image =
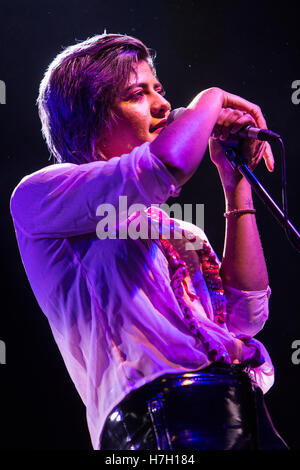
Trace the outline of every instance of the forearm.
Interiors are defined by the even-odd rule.
[[[237,289],[253,291],[265,289],[268,285],[268,274],[260,239],[256,222],[255,214],[248,213],[239,215],[230,215],[226,220],[226,226],[224,250],[221,271],[221,276],[224,283]],[[236,209],[249,209],[253,208],[253,203],[251,191],[251,187],[247,181],[243,178],[238,183],[235,189],[228,190],[224,189],[226,205],[226,211],[230,211]]]
[[[222,108],[224,97],[222,90],[215,88],[211,88],[201,93],[193,100],[184,113],[161,133],[150,146],[151,151],[170,169],[181,184],[185,183],[197,169],[205,153],[211,133]]]

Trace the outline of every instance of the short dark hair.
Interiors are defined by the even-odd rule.
[[[51,153],[58,162],[84,163],[97,160],[96,143],[100,136],[103,129],[110,126],[114,116],[111,106],[118,92],[128,82],[130,74],[135,71],[134,67],[141,60],[147,61],[155,75],[155,70],[153,62],[154,54],[139,40],[131,36],[116,34],[102,34],[68,47],[58,54],[50,64],[41,82],[37,102],[39,114],[42,124],[42,132]]]

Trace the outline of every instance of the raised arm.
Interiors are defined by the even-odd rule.
[[[236,132],[242,127],[249,124],[262,128],[267,128],[266,122],[260,109],[257,105],[217,88],[212,88],[202,92],[192,101],[187,110],[164,131],[151,145],[151,149],[167,166],[181,184],[185,183],[197,169],[205,153],[208,141],[210,141],[210,148],[211,158],[218,168],[224,191],[227,211],[253,208],[253,204],[250,185],[240,174],[233,171],[217,141],[210,138],[212,134],[220,140],[226,140],[230,134]],[[246,213],[242,215],[230,215],[227,219],[224,252],[221,273],[224,282],[230,286],[244,290],[258,290],[265,289],[268,284],[268,276],[254,213]],[[253,167],[263,158],[269,171],[273,171],[274,161],[270,146],[266,145],[259,151],[255,142],[251,141],[245,143],[244,149]],[[255,153],[256,159],[252,159]]]
[[[193,174],[197,169],[205,153],[209,139],[221,113],[222,109],[232,108],[248,114],[253,119],[253,123],[258,127],[263,128],[267,127],[260,108],[254,104],[238,96],[229,93],[219,88],[214,87],[203,91],[196,96],[182,115],[164,130],[155,141],[151,143],[151,150],[173,173],[179,183],[184,184]],[[273,165],[273,155],[267,146],[264,156],[268,169],[271,170]]]

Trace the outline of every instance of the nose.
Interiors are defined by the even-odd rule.
[[[171,107],[170,103],[161,94],[157,92],[156,91],[151,104],[151,113],[154,117],[158,117],[161,118],[165,117],[166,113],[170,111]]]

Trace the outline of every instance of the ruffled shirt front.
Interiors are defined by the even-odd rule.
[[[164,229],[168,216],[157,208],[155,213],[146,209],[153,204],[160,205],[179,193],[174,177],[157,157],[150,152],[149,143],[145,143],[128,154],[113,158],[107,162],[99,161],[81,165],[67,164],[51,165],[24,178],[14,191],[11,200],[11,210],[22,260],[30,283],[39,305],[46,316],[71,378],[86,407],[88,425],[94,450],[99,449],[102,429],[109,413],[128,393],[166,373],[188,372],[206,367],[213,361],[245,363],[253,380],[266,392],[274,382],[274,370],[269,356],[264,346],[253,337],[263,326],[268,316],[269,288],[262,291],[243,291],[221,284],[218,274],[219,261],[204,233],[199,227],[183,221],[173,219],[176,234],[181,233],[182,237],[166,237]],[[112,214],[110,236],[100,235],[99,224],[104,218],[103,208],[119,208],[120,196],[126,196],[127,208],[139,203],[144,208],[143,215],[153,225],[160,212],[164,221],[157,237],[134,238],[117,236],[123,222],[128,225],[132,218]]]

